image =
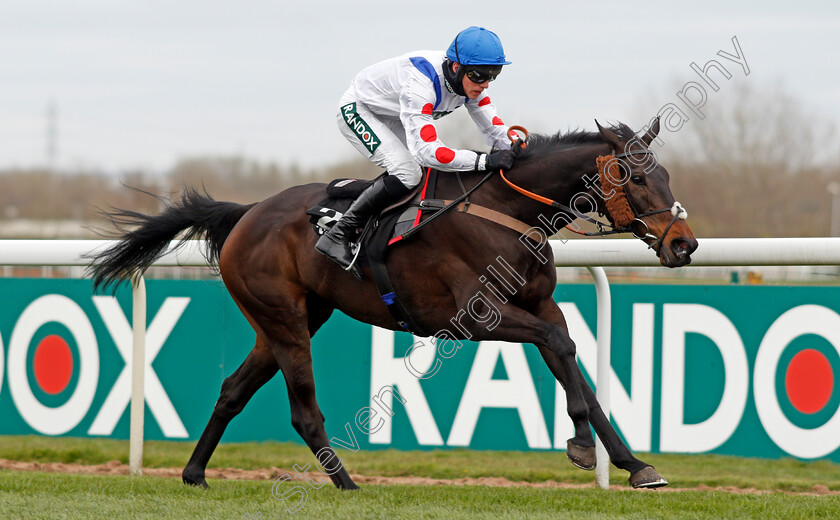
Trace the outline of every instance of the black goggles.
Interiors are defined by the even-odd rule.
[[[470,79],[473,82],[479,84],[495,80],[502,70],[502,66],[475,66],[466,68],[466,77]]]

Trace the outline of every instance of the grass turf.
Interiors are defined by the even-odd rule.
[[[226,481],[206,490],[184,486],[177,479],[77,475],[31,472],[0,471],[0,513],[6,519],[75,519],[106,518],[110,520],[158,518],[240,519],[304,518],[384,518],[395,520],[447,518],[472,519],[484,518],[645,519],[762,519],[837,518],[840,514],[840,497],[791,495],[776,493],[763,495],[694,491],[671,493],[651,491],[620,491],[519,488],[491,488],[476,486],[368,486],[357,492],[342,492],[328,486],[318,490],[310,489],[301,508],[292,514],[286,511],[303,498],[301,494],[282,502],[272,495],[272,483],[264,481]],[[284,483],[277,494],[292,490],[296,484]]]
[[[595,475],[575,468],[568,462],[563,452],[511,452],[454,450],[410,451],[386,450],[351,452],[338,448],[338,453],[351,473],[387,476],[415,476],[448,479],[470,477],[505,477],[514,481],[540,482],[548,480],[572,483],[592,483]],[[729,486],[767,490],[812,491],[814,485],[822,485],[831,490],[840,490],[840,465],[828,461],[768,460],[712,455],[642,454],[641,458],[654,466],[674,487]],[[0,437],[0,458],[24,461],[99,464],[114,460],[128,463],[128,442],[105,439],[56,438],[33,436]],[[209,467],[253,469],[275,467],[289,469],[295,464],[302,466],[315,463],[315,458],[305,446],[293,443],[265,443],[221,444],[211,459]],[[143,464],[147,467],[184,467],[195,445],[191,442],[146,441]],[[612,484],[627,485],[628,473],[613,467],[609,478]]]

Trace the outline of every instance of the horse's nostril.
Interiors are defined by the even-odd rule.
[[[697,248],[698,244],[695,239],[691,238],[678,237],[673,239],[670,244],[670,249],[676,258],[684,258],[690,256]]]
[[[687,240],[686,241],[688,250],[687,251],[689,255],[693,253],[697,250],[698,246],[698,243],[696,239],[692,238]]]
[[[692,250],[690,245],[688,241],[682,238],[676,238],[671,241],[670,247],[672,251],[677,258],[682,258],[690,254]]]

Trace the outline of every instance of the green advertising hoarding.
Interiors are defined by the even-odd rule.
[[[840,366],[840,288],[817,287],[613,285],[611,403],[613,422],[633,450],[644,452],[704,452],[763,457],[827,458],[840,463],[840,398],[833,376]],[[449,358],[439,355],[430,341],[361,324],[337,312],[315,337],[312,347],[318,398],[330,437],[349,442],[352,434],[362,448],[428,449],[446,447],[509,450],[562,450],[572,433],[563,394],[533,346],[496,342],[467,343]],[[113,295],[93,295],[90,281],[2,279],[0,289],[0,434],[30,434],[128,438],[128,424],[131,294],[125,287]],[[238,367],[254,343],[254,334],[219,281],[147,281],[148,302],[146,439],[197,439],[210,416],[224,378]],[[260,390],[224,434],[223,442],[262,440],[301,441],[291,425],[285,385],[279,374]],[[590,285],[559,285],[554,296],[566,316],[586,377],[595,377],[595,293]]]

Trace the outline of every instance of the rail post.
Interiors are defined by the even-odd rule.
[[[145,347],[146,325],[146,295],[145,282],[143,276],[139,274],[132,279],[132,324],[133,338],[131,384],[130,423],[130,445],[129,464],[130,474],[138,476],[142,475],[144,436],[144,423],[145,401],[144,385],[145,379]]]
[[[610,357],[611,335],[611,294],[608,279],[603,268],[599,267],[587,267],[594,279],[596,289],[597,311],[597,361],[596,372],[597,376],[596,397],[608,421],[610,420],[610,373],[611,361]],[[610,461],[604,444],[596,436],[596,483],[603,489],[609,489],[609,471]]]

